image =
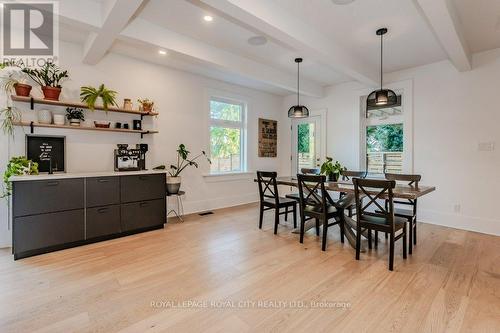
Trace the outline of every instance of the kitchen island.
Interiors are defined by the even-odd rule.
[[[75,173],[48,174],[10,177],[13,185],[12,204],[13,233],[12,238],[14,259],[18,259],[44,253],[146,231],[162,228],[166,220],[166,175],[163,170],[153,171]]]

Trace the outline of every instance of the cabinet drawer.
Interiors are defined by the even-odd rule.
[[[118,204],[120,203],[120,177],[97,177],[93,178],[86,178],[86,206],[91,207],[104,206]]]
[[[77,209],[83,208],[84,204],[84,179],[53,179],[55,180],[32,181],[14,182],[13,187],[13,213],[14,217]]]
[[[86,239],[115,234],[121,232],[120,215],[120,205],[114,205],[112,206],[91,208],[87,209],[86,216]]]
[[[13,241],[15,253],[20,253],[25,251],[34,250],[57,245],[83,240],[84,238],[84,210],[77,210],[15,218],[13,229]]]
[[[166,181],[165,174],[153,174],[150,175],[121,176],[120,183],[121,181],[121,202],[123,203],[150,200],[164,198],[166,195]]]
[[[121,225],[123,231],[130,231],[164,224],[166,219],[166,205],[164,199],[160,199],[158,200],[147,201],[124,204],[121,205]]]

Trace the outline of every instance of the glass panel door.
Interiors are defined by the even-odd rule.
[[[295,176],[303,168],[319,168],[321,164],[321,118],[318,116],[314,116],[306,119],[294,120],[292,122],[292,176]]]

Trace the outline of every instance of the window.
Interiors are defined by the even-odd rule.
[[[246,104],[242,102],[238,102],[219,98],[210,98],[210,118],[209,122],[210,142],[211,174],[237,172],[242,172],[246,171],[246,111]]]
[[[364,140],[364,163],[369,173],[377,174],[390,173],[403,173],[404,166],[405,140],[405,135],[403,110],[400,102],[397,106],[386,108],[372,108],[364,112],[364,126],[362,127]],[[402,97],[398,96],[399,101]]]

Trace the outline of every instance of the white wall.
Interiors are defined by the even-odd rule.
[[[438,190],[419,200],[419,212],[421,221],[474,231],[500,235],[500,220],[496,211],[498,197],[497,192],[500,187],[500,158],[499,154],[500,134],[499,90],[500,84],[500,50],[474,55],[474,71],[460,73],[447,61],[398,72],[387,75],[387,82],[393,82],[396,86],[398,81],[413,80],[413,138],[414,172],[423,175],[422,185],[435,185]],[[327,97],[320,99],[304,98],[304,104],[311,109],[328,108],[328,135],[327,152],[351,169],[359,168],[359,112],[357,100],[363,87],[353,82],[332,87],[327,90]],[[478,144],[482,142],[496,142],[496,149],[492,151],[478,151]],[[293,95],[284,99],[284,108],[294,102]],[[460,211],[455,211],[456,205],[460,205]]]
[[[258,169],[279,170],[281,165],[280,158],[284,156],[283,150],[278,150],[278,158],[257,158],[257,133],[259,117],[278,120],[280,140],[286,133],[282,125],[282,101],[281,97],[183,72],[151,64],[116,54],[109,54],[98,64],[94,66],[85,65],[80,61],[82,53],[81,46],[62,42],[60,48],[60,66],[70,71],[71,80],[64,84],[62,99],[78,100],[80,86],[85,85],[97,86],[101,83],[119,92],[118,99],[120,106],[125,98],[130,98],[134,101],[141,96],[153,99],[161,116],[155,119],[147,118],[143,124],[144,128],[157,128],[161,133],[147,136],[141,141],[139,136],[127,134],[89,132],[43,129],[35,129],[36,134],[66,135],[67,155],[67,172],[113,170],[113,150],[117,143],[149,143],[151,151],[147,155],[148,168],[161,164],[169,165],[175,161],[177,145],[184,143],[193,154],[208,149],[208,141],[205,116],[208,111],[206,103],[207,90],[213,89],[239,95],[248,102],[248,171],[254,171]],[[189,168],[182,174],[183,180],[182,187],[187,193],[184,199],[185,212],[194,212],[253,201],[257,199],[257,191],[251,175],[244,178],[239,177],[230,181],[215,181],[201,176],[209,172],[209,165],[201,161],[199,169]],[[8,218],[6,202],[0,202],[0,247],[10,243],[10,232],[7,225]],[[87,120],[108,119],[112,122],[128,120],[130,124],[134,116],[109,113],[86,111]],[[25,154],[23,129],[16,129],[14,142],[10,144],[11,156]],[[7,148],[7,138],[2,135],[0,149],[0,172],[3,172],[8,159]],[[28,110],[28,104],[15,103],[17,107],[23,110],[23,120],[36,120],[36,112]],[[64,112],[63,108],[55,109],[59,112]],[[37,105],[37,109],[47,107]]]

